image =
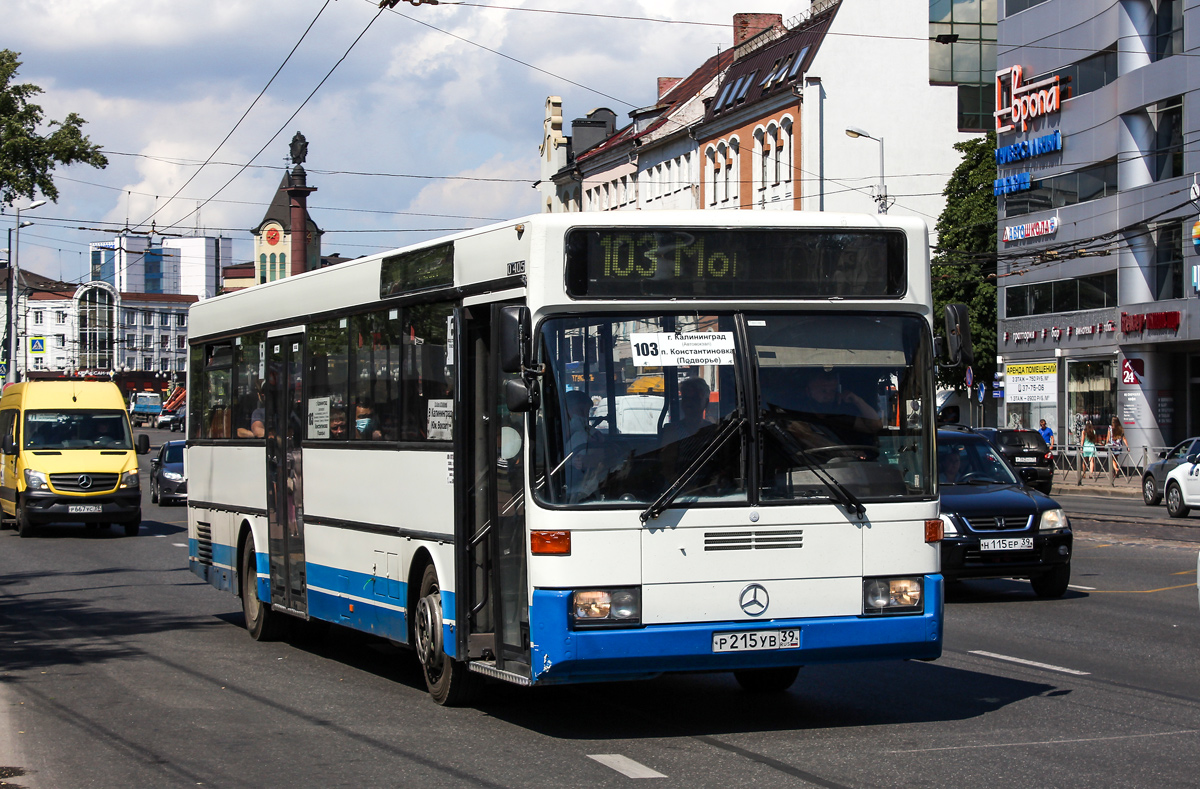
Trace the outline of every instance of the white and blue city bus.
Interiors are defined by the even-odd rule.
[[[801,212],[662,212],[536,215],[361,259],[200,302],[191,309],[188,438],[190,567],[199,576],[242,597],[247,628],[255,639],[278,638],[301,619],[331,622],[414,647],[435,701],[462,704],[485,676],[524,685],[639,678],[677,671],[732,671],[743,686],[757,690],[786,689],[804,664],[885,659],[934,659],[942,652],[942,612],[934,412],[934,342],[926,227],[916,219]]]

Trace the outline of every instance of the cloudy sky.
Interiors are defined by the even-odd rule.
[[[734,4],[720,0],[504,0],[412,6],[407,1],[381,13],[376,0],[8,0],[0,46],[21,53],[17,81],[38,84],[48,121],[76,111],[88,121],[85,131],[109,156],[104,171],[78,165],[55,170],[61,199],[23,216],[38,223],[21,232],[20,265],[73,282],[86,275],[87,242],[109,239],[122,226],[192,233],[197,228],[233,237],[235,258],[251,258],[250,228],[258,224],[281,178],[290,139],[300,129],[309,140],[310,213],[326,232],[323,251],[353,257],[410,243],[439,233],[534,212],[544,102],[548,95],[562,95],[566,122],[604,105],[626,122],[630,109],[654,103],[657,76],[684,76],[710,55],[731,45]],[[807,0],[792,0],[774,10],[788,18],[807,6]],[[9,209],[0,228],[13,222]]]

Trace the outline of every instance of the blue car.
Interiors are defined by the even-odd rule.
[[[1034,469],[1022,469],[1020,477],[984,436],[968,428],[938,430],[938,465],[944,538],[941,544],[942,574],[948,580],[991,578],[1027,578],[1038,597],[1051,598],[1062,597],[1069,585],[1073,537],[1066,514],[1054,500],[1031,487],[1038,481]]]

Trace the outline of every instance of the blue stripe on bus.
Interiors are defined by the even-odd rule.
[[[230,546],[216,543],[212,543],[210,547],[211,551],[211,564],[233,569],[236,566],[234,549]],[[188,543],[189,557],[194,560],[198,560],[199,554],[199,541],[194,538],[189,538]]]
[[[885,617],[843,617],[662,625],[625,629],[569,630],[569,591],[535,589],[530,615],[533,677],[540,685],[557,682],[603,680],[649,676],[671,671],[724,671],[738,669],[886,659],[935,659],[942,654],[942,631],[943,581],[941,575],[926,575],[926,614]],[[712,653],[712,635],[719,632],[792,628],[801,629],[800,649],[731,653]]]

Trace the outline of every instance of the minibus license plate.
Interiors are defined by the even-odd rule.
[[[1029,550],[1033,548],[1033,537],[1025,537],[1023,538],[1012,538],[984,539],[980,541],[980,547],[982,551],[1013,550]]]
[[[68,510],[69,514],[98,513],[102,512],[102,505],[98,504],[83,504],[79,505],[68,505]]]
[[[797,649],[800,645],[800,629],[794,629],[749,631],[714,633],[712,637],[712,652],[754,651],[784,649]]]

